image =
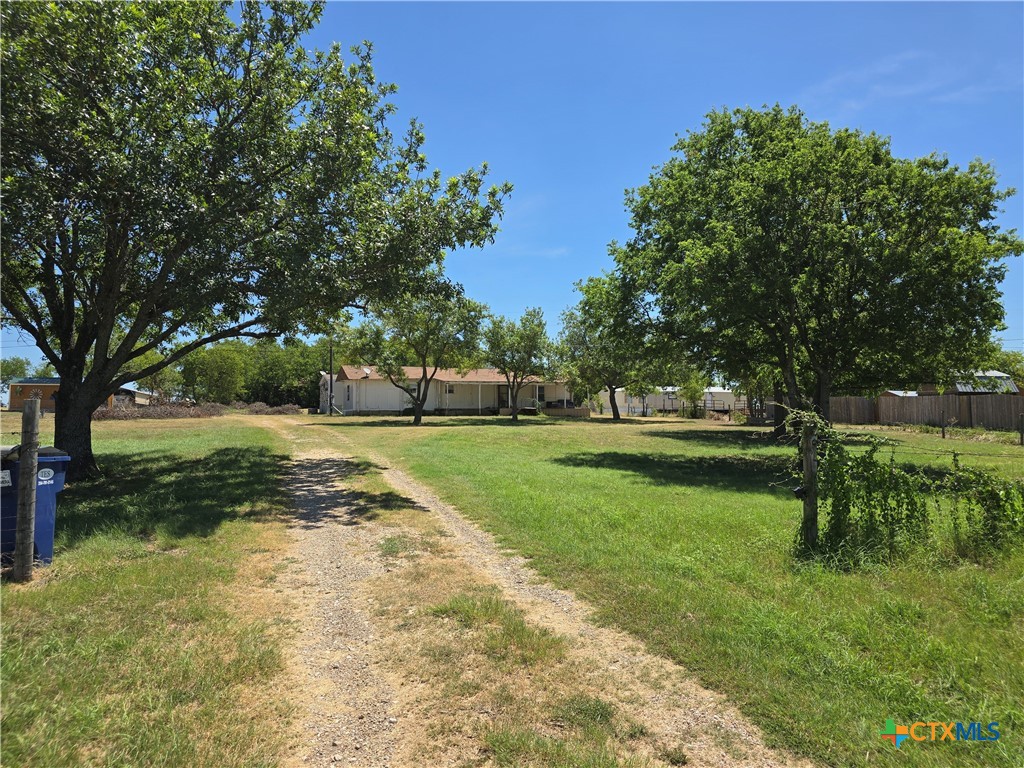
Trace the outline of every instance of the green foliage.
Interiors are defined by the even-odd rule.
[[[183,361],[181,371],[183,389],[187,396],[197,402],[211,402],[227,404],[240,398],[245,384],[249,347],[242,341],[227,341],[194,351]]]
[[[519,321],[499,316],[492,316],[483,334],[485,348],[484,359],[486,364],[497,369],[505,378],[510,390],[510,398],[513,404],[512,417],[515,421],[519,394],[524,385],[533,381],[543,381],[551,366],[552,345],[547,333],[542,311],[538,308],[527,309]]]
[[[49,361],[44,360],[37,364],[28,375],[34,377],[49,378],[56,377],[57,373],[54,365]]]
[[[5,393],[9,390],[10,381],[14,378],[23,378],[27,376],[30,362],[27,358],[15,356],[0,358],[0,393]]]
[[[827,520],[819,542],[821,554],[828,554],[846,560],[882,553],[885,557],[894,558],[927,541],[931,533],[931,520],[927,495],[928,484],[920,473],[910,473],[897,466],[894,454],[886,461],[880,461],[877,455],[882,446],[879,441],[873,441],[866,452],[854,454],[841,444],[838,434],[825,438],[819,461],[819,499],[826,504]]]
[[[438,271],[431,275],[431,287],[404,294],[395,300],[373,304],[369,320],[346,334],[344,349],[349,358],[364,365],[373,366],[395,386],[407,394],[414,409],[414,424],[420,424],[432,381],[439,369],[448,368],[465,371],[475,366],[481,358],[480,342],[486,307],[466,297],[460,286],[450,283]],[[415,370],[415,375],[411,377],[407,365]]]
[[[982,469],[963,467],[956,453],[952,459],[952,471],[928,474],[898,466],[894,450],[886,462],[878,456],[887,441],[869,435],[867,451],[855,452],[845,444],[849,437],[836,432],[812,412],[791,412],[789,420],[815,420],[818,425],[818,493],[825,519],[815,556],[825,556],[844,566],[879,560],[896,560],[927,544],[942,547],[943,520],[950,520],[953,553],[962,558],[980,559],[1016,545],[1024,538],[1024,483],[1003,478]]]
[[[320,372],[328,367],[327,339],[321,339],[310,345],[298,339],[288,338],[282,342],[263,340],[251,345],[248,352],[249,362],[245,370],[244,397],[248,402],[264,402],[271,406],[295,404],[305,407],[312,407],[318,404]]]
[[[162,365],[163,356],[159,350],[152,349],[141,356],[134,361],[139,369],[150,369],[151,373],[136,380],[136,384],[144,390],[163,400],[169,400],[180,391],[182,384],[181,367],[172,365]]]
[[[613,417],[619,419],[615,390],[643,388],[649,393],[652,387],[664,384],[663,374],[673,356],[666,339],[657,337],[648,316],[644,297],[634,284],[621,273],[612,273],[579,282],[575,286],[582,297],[577,305],[563,313],[557,353],[559,373],[568,381],[576,399],[582,394],[589,398],[605,388],[610,391]]]
[[[1001,232],[995,221],[1002,203],[1014,190],[999,190],[993,167],[974,160],[965,170],[936,155],[914,160],[895,158],[887,138],[809,121],[798,109],[769,108],[711,112],[700,130],[688,133],[673,148],[677,154],[628,197],[636,237],[616,254],[621,269],[656,298],[659,314],[673,334],[685,339],[697,362],[742,383],[768,366],[794,406],[813,403],[827,413],[830,392],[876,390],[902,382],[953,380],[958,372],[974,370],[989,349],[989,336],[1004,318],[998,286],[1006,271],[1000,260],[1023,249],[1015,231]]]
[[[306,51],[301,42],[319,21],[323,3],[288,2],[196,3],[15,3],[2,5],[2,201],[3,309],[36,343],[63,379],[57,402],[57,445],[75,444],[72,474],[79,471],[88,437],[88,415],[116,388],[172,364],[196,348],[227,338],[321,330],[346,307],[391,297],[420,282],[425,269],[439,262],[449,247],[483,245],[493,237],[508,184],[484,191],[485,165],[445,180],[427,167],[422,128],[414,122],[402,139],[389,130],[394,86],[376,80],[369,45],[344,58],[338,44],[328,51]],[[153,349],[169,350],[150,366],[141,369],[132,363]]]
[[[987,358],[981,368],[985,370],[996,370],[1008,374],[1018,387],[1024,389],[1024,352],[1015,350],[995,349]]]
[[[961,556],[979,559],[1020,543],[1024,538],[1024,483],[1004,479],[987,472],[962,466],[959,457],[954,455],[953,472],[942,481],[941,488],[950,498],[950,513],[956,550]]]

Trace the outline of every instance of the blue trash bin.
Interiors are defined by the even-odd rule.
[[[37,473],[35,529],[34,541],[35,556],[45,564],[51,563],[53,555],[57,494],[64,489],[65,478],[70,459],[66,453],[51,447],[44,447],[39,450]],[[0,491],[0,555],[6,560],[12,557],[15,547],[20,460],[4,458],[1,463],[2,479]]]

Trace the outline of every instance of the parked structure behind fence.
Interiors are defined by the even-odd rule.
[[[831,418],[835,423],[858,424],[919,424],[937,426],[975,427],[996,430],[1018,430],[1021,416],[1024,411],[1024,396],[1008,394],[947,395],[904,397],[881,397],[876,400],[860,397],[837,397],[830,400]]]

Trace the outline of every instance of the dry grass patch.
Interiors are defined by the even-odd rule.
[[[501,594],[481,572],[472,569],[441,546],[441,555],[432,550],[441,537],[426,535],[427,546],[417,545],[417,555],[392,554],[388,545],[380,553],[395,569],[367,584],[367,599],[375,605],[381,640],[375,659],[390,677],[400,703],[402,740],[396,764],[457,764],[467,766],[576,766],[589,768],[665,765],[649,728],[621,702],[609,700],[608,693],[596,686],[585,662],[572,656],[570,639],[529,622],[521,610]],[[404,531],[384,540],[418,541],[419,535]]]

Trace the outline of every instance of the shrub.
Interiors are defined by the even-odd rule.
[[[823,528],[815,551],[806,554],[829,557],[842,566],[882,559],[893,559],[937,537],[936,519],[948,508],[952,531],[954,552],[958,557],[980,559],[1024,541],[1024,483],[1002,479],[984,470],[964,468],[954,452],[952,471],[934,479],[898,466],[893,452],[887,462],[878,457],[884,441],[869,436],[867,452],[852,454],[843,443],[849,441],[812,413],[793,412],[787,422],[811,419],[818,421],[818,495]],[[940,514],[933,516],[929,511],[932,505]]]
[[[187,418],[205,418],[223,415],[227,410],[226,406],[214,403],[206,403],[193,406],[181,404],[154,405],[145,407],[109,408],[101,408],[96,410],[93,415],[93,420],[101,421],[106,420],[166,419]]]
[[[269,412],[270,408],[266,403],[260,402],[256,402],[246,406],[245,411],[250,414],[259,415],[264,415]]]
[[[959,556],[978,558],[1010,546],[1024,538],[1024,483],[1004,480],[984,471],[962,467],[958,456],[954,453],[952,473],[941,482],[941,487],[950,498],[950,511],[955,547]]]
[[[297,415],[303,413],[304,409],[295,404],[288,404],[269,408],[267,413],[271,415]]]
[[[928,484],[922,475],[909,473],[897,466],[894,453],[887,462],[879,460],[880,443],[874,441],[864,454],[852,455],[834,436],[826,441],[820,457],[818,481],[819,499],[824,505],[826,523],[819,544],[821,551],[847,560],[854,556],[858,557],[883,555],[891,558],[904,553],[928,538],[931,526],[926,493]]]

